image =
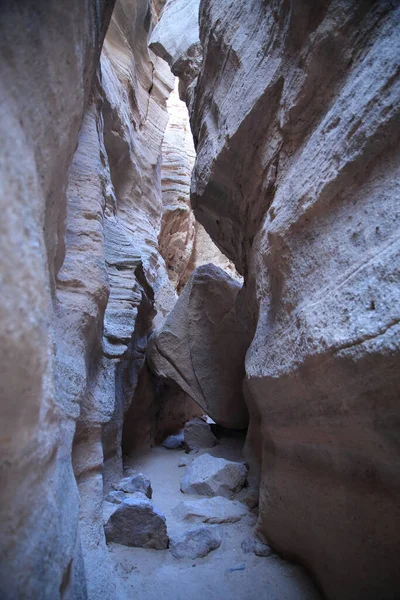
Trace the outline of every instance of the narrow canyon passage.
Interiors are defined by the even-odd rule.
[[[399,281],[400,3],[350,0],[68,0],[3,0],[0,23],[0,349],[0,600],[203,600],[399,600],[400,510],[400,290]]]

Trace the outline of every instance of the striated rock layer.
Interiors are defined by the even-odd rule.
[[[200,7],[200,37],[204,61],[189,104],[197,155],[192,182],[192,204],[197,219],[244,276],[246,301],[257,328],[246,358],[246,392],[250,415],[249,446],[254,457],[262,457],[259,532],[281,553],[300,560],[311,569],[329,599],[340,600],[397,598],[400,579],[397,562],[400,549],[399,475],[398,406],[400,384],[398,192],[399,172],[399,51],[400,15],[396,2],[369,3],[332,1],[317,3],[202,0]],[[155,49],[176,64],[170,19],[163,30],[163,16],[159,22]],[[185,59],[188,47],[179,50]]]
[[[2,208],[1,230],[0,375],[2,416],[0,597],[11,598],[115,598],[115,584],[108,562],[102,520],[103,491],[122,476],[121,443],[124,416],[134,403],[133,420],[142,412],[147,398],[139,384],[148,374],[144,361],[148,335],[173,306],[176,297],[157,246],[162,214],[161,181],[161,143],[168,118],[165,103],[175,81],[166,63],[147,49],[153,21],[152,6],[147,0],[118,0],[110,22],[114,2],[70,2],[67,9],[32,0],[17,7],[9,1],[2,6],[1,41],[2,98],[0,120],[2,135],[0,204]],[[152,431],[138,419],[133,434],[138,442],[150,441]]]

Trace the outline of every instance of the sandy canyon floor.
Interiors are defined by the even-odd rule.
[[[283,560],[274,554],[268,558],[244,553],[241,547],[242,541],[252,536],[257,516],[255,511],[249,511],[239,522],[219,525],[223,536],[221,546],[201,559],[177,559],[167,550],[156,550],[128,547],[117,544],[110,544],[109,549],[118,584],[119,600],[219,600],[223,599],[258,600],[316,600],[320,597],[314,585],[302,568]],[[180,479],[185,468],[178,466],[184,458],[193,459],[180,450],[168,450],[162,447],[156,447],[146,454],[130,458],[126,462],[126,466],[133,467],[148,476],[152,483],[154,505],[166,515],[169,536],[179,534],[194,524],[175,518],[172,510],[184,499],[199,499],[199,496],[187,496],[180,491]],[[239,460],[242,440],[231,438],[222,438],[219,445],[207,452],[215,456],[233,460]]]

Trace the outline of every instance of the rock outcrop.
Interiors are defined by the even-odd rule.
[[[222,270],[210,264],[197,268],[186,285],[174,308],[161,326],[150,338],[148,350],[148,359],[150,367],[162,379],[174,381],[196,401],[218,424],[232,428],[245,428],[248,421],[247,411],[242,392],[242,383],[244,376],[244,358],[250,339],[245,320],[241,321],[241,314],[244,310],[241,304],[240,284],[231,278]]]
[[[200,40],[203,55],[202,68],[188,101],[197,155],[193,174],[191,201],[196,217],[244,277],[246,304],[256,323],[256,333],[246,356],[246,391],[250,416],[248,448],[253,457],[262,458],[259,531],[281,554],[301,560],[313,572],[328,598],[335,600],[394,598],[400,587],[397,560],[400,544],[398,491],[399,487],[397,430],[400,383],[398,198],[399,156],[399,10],[396,3],[329,2],[313,6],[309,3],[204,0],[200,6]],[[155,48],[174,64],[180,59],[170,51],[172,22],[159,20]],[[187,48],[180,49],[184,61]]]

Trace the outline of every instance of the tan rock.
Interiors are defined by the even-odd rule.
[[[242,392],[244,358],[249,340],[249,334],[241,310],[240,284],[231,278],[223,271],[213,265],[204,265],[195,270],[173,310],[168,316],[162,327],[155,332],[149,342],[148,361],[151,369],[161,378],[174,381],[195,400],[216,423],[231,428],[245,428],[248,421],[247,411]]]

